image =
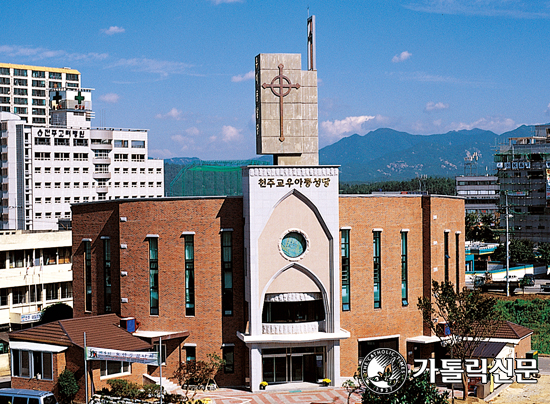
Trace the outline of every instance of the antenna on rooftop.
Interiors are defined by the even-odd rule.
[[[316,43],[315,22],[315,15],[309,16],[309,6],[308,9],[307,30],[307,70],[316,70]]]

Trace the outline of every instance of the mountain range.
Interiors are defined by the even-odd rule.
[[[421,175],[445,177],[452,177],[464,174],[465,158],[477,152],[477,169],[472,171],[481,175],[494,172],[493,156],[499,145],[506,143],[509,137],[521,137],[534,135],[534,126],[522,125],[514,130],[498,135],[494,132],[480,129],[463,130],[431,135],[415,135],[386,128],[377,129],[361,136],[357,134],[351,135],[321,149],[319,155],[320,165],[340,165],[340,181],[345,182],[372,182],[388,180],[407,180]],[[169,165],[185,165],[197,160],[197,158],[180,157],[164,160]],[[258,160],[271,160],[271,156],[261,156]],[[164,179],[169,184],[173,177]]]

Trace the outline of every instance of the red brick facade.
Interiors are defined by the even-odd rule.
[[[103,237],[109,237],[111,242],[112,294],[112,310],[122,317],[136,317],[141,331],[190,331],[189,338],[168,341],[166,376],[170,377],[178,363],[186,358],[184,344],[196,344],[197,359],[205,359],[208,353],[222,354],[222,344],[234,344],[235,368],[232,374],[219,374],[216,379],[220,385],[245,385],[248,371],[248,349],[236,335],[237,331],[245,332],[247,315],[244,291],[244,234],[243,199],[238,197],[214,197],[153,200],[113,201],[73,206],[73,267],[74,315],[77,317],[104,314]],[[443,280],[445,263],[444,236],[447,231],[449,242],[449,278],[455,283],[458,262],[460,285],[464,284],[464,218],[464,203],[462,199],[449,197],[340,196],[340,227],[350,227],[351,310],[341,312],[341,327],[351,333],[351,338],[341,341],[341,376],[352,376],[357,366],[359,339],[398,335],[398,349],[407,357],[406,339],[424,334],[421,316],[416,306],[418,298],[428,294],[432,279]],[[233,316],[223,316],[221,308],[221,229],[233,229]],[[184,241],[181,232],[194,232],[196,314],[192,317],[185,316]],[[148,235],[158,236],[159,298],[159,315],[150,315],[149,298],[149,276]],[[381,308],[373,309],[372,229],[381,229]],[[92,239],[92,308],[88,313],[84,306],[84,239]],[[408,306],[403,306],[401,296],[401,231],[408,233]],[[149,367],[148,372],[156,375],[157,368]],[[457,233],[459,242],[458,251],[455,244]]]
[[[222,354],[222,344],[234,344],[235,356],[235,368],[232,374],[220,373],[215,380],[222,385],[244,385],[247,352],[245,345],[236,336],[237,332],[245,329],[244,309],[243,233],[242,198],[224,198],[197,198],[172,200],[122,201],[74,206],[73,211],[73,261],[74,275],[73,284],[75,317],[104,314],[103,237],[111,237],[112,310],[122,317],[135,317],[141,330],[170,331],[191,331],[187,339],[167,342],[167,370],[163,376],[171,377],[177,364],[185,358],[184,343],[196,344],[197,360],[205,359],[208,353]],[[233,285],[234,303],[232,316],[222,316],[221,295],[221,229],[233,229]],[[195,290],[196,312],[194,317],[185,316],[185,280],[184,239],[181,232],[194,232]],[[147,235],[158,235],[159,299],[159,315],[150,315],[149,284],[149,247]],[[87,313],[84,306],[84,246],[82,239],[92,238],[92,311]],[[158,377],[158,369],[149,366],[148,372]],[[128,299],[127,303],[120,303],[123,298]],[[121,276],[121,271],[127,272],[127,276]],[[120,248],[123,243],[128,248]]]
[[[390,336],[398,336],[399,352],[412,364],[411,347],[407,348],[406,338],[430,334],[424,330],[421,314],[417,307],[418,297],[430,296],[431,280],[443,281],[445,276],[444,237],[447,229],[449,241],[449,278],[454,284],[456,277],[456,234],[464,230],[464,202],[460,199],[449,197],[351,196],[340,197],[340,227],[350,227],[350,281],[351,311],[341,311],[341,327],[351,332],[351,338],[342,341],[341,358],[341,375],[352,376],[357,368],[359,353],[359,339]],[[373,229],[381,230],[381,307],[374,309],[373,276]],[[401,284],[401,234],[407,231],[408,295],[408,305],[402,305]],[[458,259],[459,283],[464,286],[464,237],[459,233]],[[425,347],[420,346],[424,358],[428,352]]]

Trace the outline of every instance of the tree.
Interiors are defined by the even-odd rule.
[[[517,263],[526,263],[535,261],[534,247],[534,243],[530,240],[526,239],[511,239],[509,247],[510,261]],[[500,244],[494,252],[493,259],[497,261],[504,262],[506,261],[506,248],[505,244]]]
[[[480,216],[475,213],[467,213],[465,220],[465,229],[466,239],[471,241],[492,242],[496,241],[497,238],[494,229],[496,226],[496,218],[491,214],[483,214]]]
[[[62,404],[70,404],[73,400],[77,393],[79,389],[79,387],[73,372],[67,369],[64,369],[58,378],[59,392]]]
[[[46,307],[42,311],[40,324],[45,324],[54,321],[73,318],[73,311],[72,307],[64,303],[60,302]]]
[[[216,374],[225,363],[226,362],[216,354],[207,354],[208,361],[192,361],[182,362],[176,370],[174,376],[185,392],[185,396],[186,400],[193,400],[199,388],[194,388],[194,392],[190,398],[189,395],[191,386],[201,387],[206,388],[212,380],[213,381]]]
[[[538,254],[538,260],[546,265],[550,265],[550,243],[540,243],[537,250]]]
[[[464,397],[467,397],[468,387],[465,360],[472,358],[474,352],[484,339],[493,335],[500,325],[500,313],[496,307],[496,299],[484,297],[479,290],[469,290],[465,288],[457,293],[451,282],[441,282],[433,281],[432,286],[433,303],[429,297],[419,298],[418,307],[422,314],[424,322],[440,340],[450,348],[452,358],[461,359],[463,371],[462,376],[462,382],[464,390]],[[448,327],[448,332],[442,332],[442,327]]]
[[[365,387],[361,403],[370,404],[448,404],[449,392],[441,393],[436,386],[430,383],[429,378],[429,374],[426,372],[416,378],[409,375],[404,384],[399,390],[393,393],[381,395],[373,392]]]

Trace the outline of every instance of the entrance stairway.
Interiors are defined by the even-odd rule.
[[[162,387],[166,394],[167,393],[171,393],[171,394],[177,390],[180,389],[180,386],[172,382],[168,379],[164,377],[162,379]],[[160,377],[155,377],[147,374],[143,374],[144,382],[147,381],[152,382],[158,385],[160,385]]]

